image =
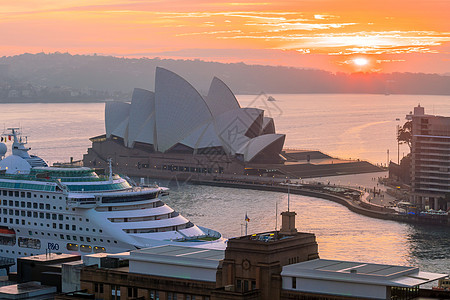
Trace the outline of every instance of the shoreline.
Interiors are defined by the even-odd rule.
[[[393,213],[393,209],[380,206],[361,200],[369,194],[350,197],[331,192],[324,189],[327,185],[318,184],[318,185],[305,184],[297,185],[263,184],[259,183],[211,180],[193,180],[189,183],[196,185],[202,185],[235,188],[267,191],[288,193],[319,198],[335,202],[347,207],[351,211],[368,217],[386,220],[415,224],[420,224],[446,226],[450,226],[450,216],[445,217],[439,216],[420,217],[416,215],[401,214]],[[361,193],[361,191],[353,188],[344,188],[347,190]],[[329,188],[336,189],[342,188],[337,186],[329,186]]]

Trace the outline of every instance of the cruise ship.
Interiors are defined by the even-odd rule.
[[[166,244],[178,244],[208,248],[225,249],[226,241],[219,232],[195,225],[163,202],[163,198],[168,195],[168,189],[163,187],[139,185],[126,177],[113,174],[110,161],[109,170],[103,171],[85,167],[49,167],[42,158],[27,153],[31,149],[26,147],[27,141],[22,137],[18,128],[9,128],[7,133],[2,135],[2,140],[12,141],[12,155],[6,156],[7,148],[6,143],[0,143],[0,205],[0,257],[11,258],[54,252],[85,254],[106,252],[113,253]]]

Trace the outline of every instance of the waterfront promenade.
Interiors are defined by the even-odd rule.
[[[433,224],[441,226],[450,226],[450,220],[449,216],[429,216],[425,217],[414,214],[399,213],[394,204],[400,200],[392,196],[387,193],[388,188],[378,182],[378,177],[372,176],[379,173],[373,173],[369,174],[360,174],[352,176],[368,176],[375,185],[375,193],[373,188],[369,188],[368,185],[356,185],[346,186],[333,183],[326,178],[325,182],[320,178],[307,180],[291,181],[285,179],[275,178],[250,177],[230,179],[215,178],[214,180],[192,180],[191,183],[195,184],[204,185],[258,190],[288,193],[321,198],[335,202],[345,206],[353,212],[374,218],[411,223],[416,223]]]

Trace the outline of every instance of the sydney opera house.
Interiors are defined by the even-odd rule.
[[[213,78],[207,95],[203,96],[190,84],[177,74],[162,68],[156,68],[155,92],[142,89],[134,89],[131,103],[119,102],[107,102],[105,110],[105,124],[106,134],[91,139],[92,145],[83,159],[84,166],[105,167],[107,160],[111,158],[115,168],[133,175],[155,175],[161,177],[169,177],[172,172],[188,174],[244,174],[247,165],[270,164],[282,164],[284,158],[280,155],[285,139],[285,135],[276,133],[273,119],[264,115],[264,111],[257,108],[241,107],[235,96],[225,83],[217,78]]]

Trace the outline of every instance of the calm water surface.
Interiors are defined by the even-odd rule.
[[[320,150],[335,157],[344,158],[357,158],[375,163],[385,164],[387,160],[387,150],[390,149],[390,160],[397,162],[396,125],[402,125],[406,122],[405,117],[418,104],[425,107],[425,113],[450,116],[450,96],[386,95],[368,95],[350,94],[338,95],[334,94],[288,95],[272,95],[277,101],[272,102],[263,101],[263,97],[247,96],[238,96],[241,106],[253,106],[262,108],[275,119],[276,131],[287,135],[285,147]],[[400,148],[400,158],[409,152],[409,148],[405,145]],[[401,121],[396,121],[397,117]]]
[[[277,101],[269,102],[250,96],[238,96],[242,106],[259,106],[275,119],[277,131],[287,135],[285,146],[304,149],[318,149],[332,155],[344,158],[360,158],[376,163],[385,163],[387,159],[386,151],[390,149],[392,160],[396,160],[395,128],[397,124],[403,124],[405,115],[419,103],[426,107],[426,112],[450,116],[450,96],[322,95],[273,95]],[[291,208],[297,212],[296,226],[300,231],[316,233],[319,244],[319,254],[323,258],[355,260],[418,266],[427,271],[450,273],[450,231],[446,228],[411,225],[368,218],[354,213],[344,207],[329,201],[308,197],[291,195]],[[104,104],[1,104],[3,127],[22,127],[28,138],[33,154],[37,154],[49,162],[68,161],[70,156],[80,160],[90,145],[89,138],[104,134]],[[187,185],[181,183],[173,188],[168,204],[196,223],[218,230],[228,237],[240,235],[246,211],[251,219],[248,229],[249,233],[275,229],[275,207],[278,202],[279,212],[286,208],[287,196],[279,193]],[[401,154],[407,150],[402,147]]]
[[[352,212],[345,207],[330,201],[298,195],[290,195],[290,208],[296,212],[296,226],[299,231],[315,233],[319,244],[319,253],[321,258],[366,261],[389,264],[410,265],[418,266],[427,271],[450,273],[450,232],[448,228],[413,225],[369,218]],[[248,226],[248,233],[255,233],[275,229],[276,221],[276,205],[278,205],[278,213],[287,208],[287,195],[280,193],[216,187],[194,186],[181,183],[171,186],[171,194],[167,203],[195,223],[219,230],[227,237],[239,236],[244,230],[244,218],[246,211],[250,219]],[[279,228],[281,220],[279,217],[277,223]]]

